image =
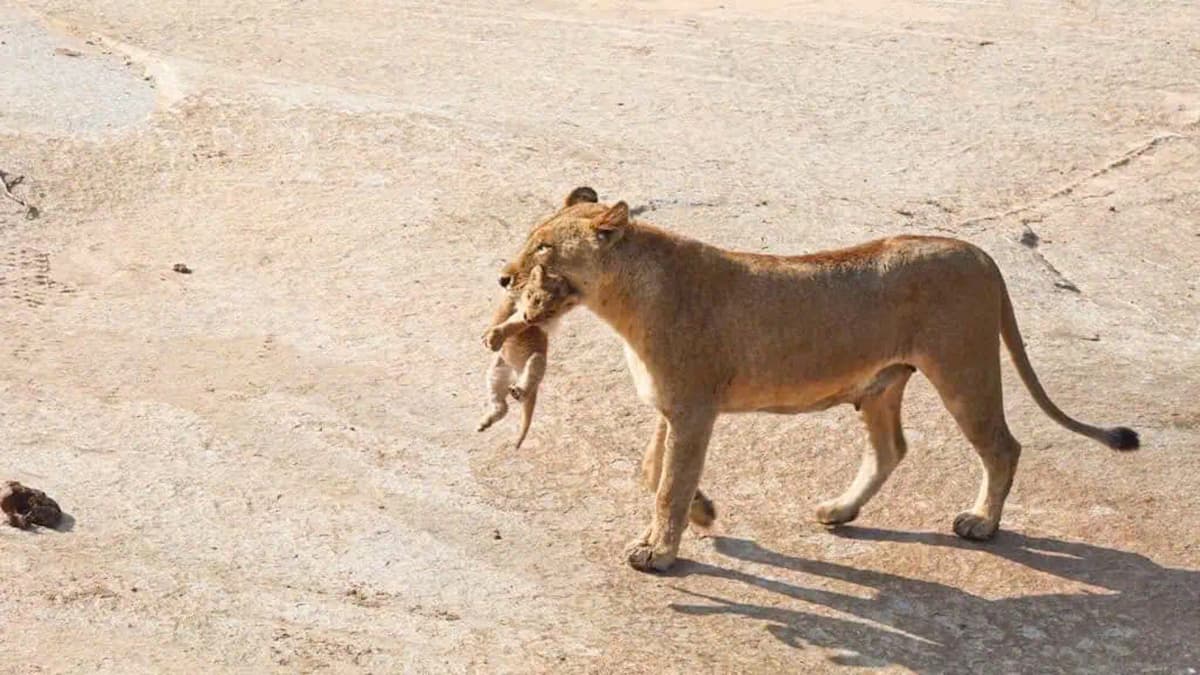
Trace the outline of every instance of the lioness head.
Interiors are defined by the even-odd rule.
[[[585,298],[594,291],[613,249],[618,246],[629,223],[629,208],[623,201],[610,206],[599,204],[596,192],[590,188],[580,187],[570,193],[557,213],[540,223],[531,232],[518,256],[501,270],[500,285],[507,287],[513,286],[529,276],[536,266],[543,266],[547,275],[560,277]]]

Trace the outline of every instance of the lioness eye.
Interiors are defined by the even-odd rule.
[[[535,250],[536,253],[541,253],[549,251],[551,248],[550,244],[546,243],[541,243]]]

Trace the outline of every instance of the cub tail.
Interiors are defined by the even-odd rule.
[[[516,439],[515,449],[519,449],[525,439],[531,423],[537,399],[537,388],[524,391],[521,397],[522,409],[522,415],[521,426],[517,440]]]

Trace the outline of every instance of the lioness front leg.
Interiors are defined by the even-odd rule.
[[[655,509],[650,528],[643,537],[631,543],[625,551],[627,562],[636,569],[666,571],[675,561],[682,535],[701,475],[716,412],[710,408],[693,407],[671,413],[668,419],[668,428],[662,465],[662,471],[655,496]]]
[[[666,416],[659,414],[656,420],[655,431],[646,447],[642,463],[642,485],[648,491],[653,492],[657,490],[661,473],[662,463],[669,426]]]
[[[645,489],[652,492],[657,491],[660,479],[668,427],[667,419],[660,414],[657,419],[655,431],[646,448],[642,464],[642,483]],[[702,528],[711,527],[717,516],[714,503],[698,488],[689,508],[688,517],[689,521]]]

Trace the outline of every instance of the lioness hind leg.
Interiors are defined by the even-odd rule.
[[[984,475],[974,507],[957,515],[953,523],[954,532],[961,537],[973,540],[986,540],[992,538],[998,529],[1005,501],[1012,485],[1022,448],[1010,433],[1004,416],[998,350],[991,350],[995,357],[966,367],[953,367],[937,364],[923,370],[934,385],[947,408],[979,455],[984,471]]]
[[[661,475],[663,458],[668,430],[668,424],[665,416],[659,415],[654,434],[647,445],[642,462],[642,483],[644,488],[652,492],[657,491]],[[688,517],[690,522],[697,526],[706,528],[711,526],[717,517],[714,502],[698,489],[689,508]]]
[[[862,400],[860,404],[861,414],[869,433],[869,446],[865,451],[855,479],[842,495],[819,504],[816,515],[818,521],[829,525],[850,522],[856,518],[860,510],[878,491],[905,455],[907,448],[901,424],[901,410],[903,393],[912,371],[908,366],[894,366],[897,370],[890,378],[889,384],[880,392]]]
[[[1013,482],[1020,455],[1021,447],[1006,428],[997,433],[997,438],[989,445],[976,447],[985,471],[985,475],[973,508],[957,515],[953,523],[953,529],[958,536],[968,539],[981,541],[992,538],[998,529],[1004,504]]]

